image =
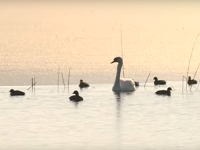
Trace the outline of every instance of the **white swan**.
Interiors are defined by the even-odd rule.
[[[110,63],[118,62],[117,71],[116,77],[114,85],[112,89],[115,92],[130,92],[135,91],[135,84],[133,80],[134,79],[124,78],[120,78],[121,69],[123,64],[123,61],[121,57],[117,57]]]

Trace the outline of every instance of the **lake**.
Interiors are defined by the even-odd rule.
[[[72,85],[64,90],[63,86],[58,87],[56,86],[36,86],[35,91],[27,90],[28,86],[1,86],[0,95],[0,139],[1,143],[0,150],[59,150],[65,149],[70,150],[90,150],[94,149],[115,150],[170,150],[174,149],[179,150],[197,150],[200,146],[200,132],[199,130],[200,122],[199,118],[200,114],[200,103],[199,99],[200,95],[199,89],[192,89],[192,92],[182,92],[182,83],[177,81],[168,82],[166,86],[154,87],[153,83],[147,83],[146,88],[144,88],[143,84],[135,91],[131,93],[126,93],[116,94],[112,92],[112,84],[95,84],[91,87],[86,89],[80,90],[77,85]],[[169,86],[173,86],[173,90],[170,97],[166,96],[158,96],[154,92],[161,89],[165,89]],[[71,96],[74,90],[78,90],[84,101],[77,103],[71,102],[68,97]],[[10,97],[9,92],[11,88],[27,92],[25,96]]]

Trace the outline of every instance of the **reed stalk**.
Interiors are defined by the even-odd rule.
[[[188,79],[184,76],[183,75],[183,80],[182,87],[184,87],[183,82],[184,84],[184,79],[186,79],[186,86],[187,88],[187,83]],[[187,92],[187,89],[186,90]]]
[[[122,24],[121,27],[121,48],[122,58],[123,60],[123,49],[122,36]],[[123,72],[123,79],[125,77],[124,68],[124,61],[122,66]]]
[[[184,75],[182,78],[182,92],[183,94],[184,86]]]
[[[33,78],[34,80],[33,81],[34,85],[33,83],[34,89],[35,92],[35,85],[36,81],[35,83],[35,77]]]
[[[31,87],[33,91],[33,86],[35,86],[37,82],[34,81],[33,83],[33,77],[31,80],[31,86],[27,89],[28,91]]]
[[[197,73],[200,66],[200,62],[195,72],[193,79],[195,78]]]
[[[65,83],[63,73],[61,73],[62,77],[63,84],[64,86],[64,90],[65,88]]]
[[[189,70],[192,56],[196,42],[198,38],[199,34],[197,34],[195,41],[193,45],[192,50],[190,54],[190,59],[189,60],[187,72],[187,76],[186,76],[188,79]]]
[[[26,90],[30,90],[28,89],[32,88],[32,84],[31,86]],[[36,85],[37,82],[36,81],[33,85]]]
[[[196,90],[200,89],[199,88],[200,81],[199,79],[198,85]]]
[[[150,73],[149,73],[145,82],[144,87],[145,87],[147,82],[150,75]]]
[[[68,90],[69,88],[70,77],[70,73],[71,67],[69,68],[68,77]]]
[[[59,88],[59,80],[60,68],[58,68],[58,71],[57,76],[58,74],[57,84],[58,90]]]
[[[32,81],[31,86],[33,92],[33,87],[34,81],[33,83],[33,79],[32,77]]]
[[[192,56],[196,42],[198,38],[199,34],[199,32],[196,37],[195,41],[192,48],[192,51],[191,51],[189,60],[187,72],[187,76],[186,76],[188,80],[188,78],[189,70]],[[186,83],[186,92],[187,90],[187,81]]]

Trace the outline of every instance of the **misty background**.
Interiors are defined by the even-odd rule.
[[[31,78],[35,77],[38,85],[52,85],[57,84],[57,74],[59,67],[67,82],[69,68],[71,67],[71,71],[70,84],[78,84],[80,79],[92,83],[113,83],[116,72],[116,64],[110,64],[114,57],[118,56],[122,56],[122,48],[123,50],[125,76],[144,83],[149,73],[152,73],[148,82],[153,82],[153,77],[156,76],[169,80],[182,80],[182,76],[186,74],[190,55],[196,38],[200,30],[200,19],[199,21],[200,7],[199,2],[195,1],[98,1],[42,1],[0,1],[0,81],[0,85],[31,85]],[[198,38],[196,42],[191,62],[189,75],[193,76],[200,61],[200,39]],[[197,73],[196,79],[199,79],[199,74]]]

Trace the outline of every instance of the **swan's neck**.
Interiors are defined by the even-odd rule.
[[[115,82],[113,88],[115,90],[121,90],[120,85],[120,76],[121,70],[123,63],[121,62],[119,62],[117,68],[117,72]]]

